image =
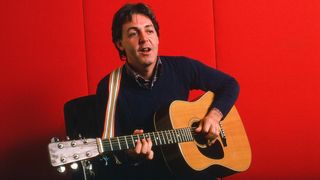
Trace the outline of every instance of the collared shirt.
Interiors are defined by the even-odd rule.
[[[154,73],[151,79],[150,80],[146,79],[145,79],[139,74],[132,69],[128,63],[125,64],[127,72],[129,76],[133,77],[140,87],[148,89],[152,89],[152,88],[157,80],[159,78],[161,69],[162,63],[160,58],[158,58],[155,68]]]

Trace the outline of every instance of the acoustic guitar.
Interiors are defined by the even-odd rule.
[[[50,159],[51,165],[55,167],[67,164],[90,159],[110,152],[130,149],[135,147],[137,140],[148,138],[152,140],[153,146],[161,146],[163,157],[169,169],[173,172],[179,174],[195,174],[204,171],[208,171],[220,177],[247,170],[251,162],[251,148],[243,125],[240,116],[234,106],[220,124],[221,131],[219,137],[211,144],[201,133],[195,133],[195,129],[198,125],[199,121],[205,116],[214,99],[214,94],[211,92],[207,92],[197,100],[192,102],[177,100],[159,110],[154,116],[154,126],[156,131],[137,135],[131,135],[115,137],[108,139],[100,139],[102,138],[73,140],[58,142],[53,142],[48,145]]]

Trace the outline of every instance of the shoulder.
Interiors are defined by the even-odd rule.
[[[178,60],[178,62],[182,61],[180,62],[191,61],[195,61],[194,59],[184,56],[160,56],[161,61],[167,62],[171,63],[169,62],[177,62]]]
[[[108,85],[110,74],[108,74],[100,80],[98,84],[97,89],[99,89]]]
[[[185,56],[160,56],[161,62],[164,64],[166,64],[174,66],[189,66],[194,63],[196,63],[199,61]]]
[[[115,71],[120,69],[121,68],[123,69],[123,67],[119,67],[120,68],[117,68],[112,71],[102,78],[98,83],[97,89],[104,88],[106,88],[108,86],[110,77],[113,72],[115,72]]]

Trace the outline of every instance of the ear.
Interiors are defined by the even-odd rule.
[[[122,51],[124,50],[124,46],[123,48],[122,44],[120,40],[116,42],[116,45],[118,48],[119,49]]]

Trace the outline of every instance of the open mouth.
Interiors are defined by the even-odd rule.
[[[142,48],[138,50],[140,51],[138,52],[147,53],[151,51],[151,48],[147,47],[146,48]]]

